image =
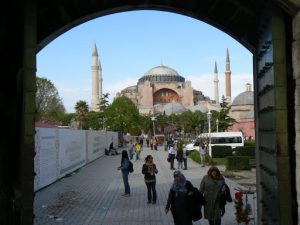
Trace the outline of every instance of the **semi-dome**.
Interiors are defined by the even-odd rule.
[[[130,86],[126,88],[123,90],[121,91],[124,92],[129,92],[136,91],[137,86],[135,84],[134,86]]]
[[[142,78],[139,79],[138,83],[144,82],[147,80],[153,83],[154,82],[185,82],[185,79],[181,76],[178,73],[178,72],[171,68],[163,65],[161,65],[151,69],[147,72],[145,74]]]
[[[184,112],[188,110],[181,104],[177,102],[173,103],[168,103],[163,107],[162,112],[163,113],[165,113],[167,115],[175,114],[179,114]]]
[[[246,91],[241,93],[233,100],[232,105],[253,105],[254,103],[254,93],[251,91]]]
[[[199,111],[203,113],[206,113],[208,111],[207,107],[202,104],[199,104],[195,105],[189,108],[190,110],[190,111],[194,112]]]

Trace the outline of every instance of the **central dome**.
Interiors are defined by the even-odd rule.
[[[177,72],[173,69],[169,67],[162,65],[155,67],[149,70],[145,75],[146,76],[160,75],[164,75],[179,76],[178,72]]]
[[[185,80],[183,77],[178,74],[178,72],[171,68],[163,65],[161,65],[151,69],[147,72],[145,74],[142,78],[139,79],[138,83],[142,83],[146,81],[150,81],[151,83],[170,82],[185,82]]]

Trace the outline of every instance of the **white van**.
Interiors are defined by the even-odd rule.
[[[195,150],[199,151],[200,147],[200,140],[196,139],[192,141],[192,143],[187,144],[185,147],[187,151],[190,151]]]
[[[214,132],[210,133],[203,133],[198,136],[198,141],[202,143],[203,142],[207,143],[211,143],[210,147],[211,146],[221,145],[230,146],[233,148],[241,146],[244,146],[244,138],[242,132]],[[210,142],[209,139],[209,135],[210,137]]]

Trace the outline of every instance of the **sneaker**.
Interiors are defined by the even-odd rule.
[[[130,194],[128,193],[127,192],[126,194],[122,196],[126,197],[130,197]]]

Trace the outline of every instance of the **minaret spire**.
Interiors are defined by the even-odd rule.
[[[225,77],[226,93],[226,98],[228,103],[231,103],[231,73],[230,66],[229,51],[227,47],[226,58],[226,66]]]
[[[92,94],[91,107],[90,107],[92,111],[99,111],[100,98],[102,98],[102,70],[100,62],[98,58],[98,53],[96,43],[94,43],[94,47],[92,55],[92,67],[91,65],[92,73]]]
[[[216,104],[219,104],[219,89],[218,85],[219,81],[218,76],[217,64],[215,60],[214,76],[214,92]]]

